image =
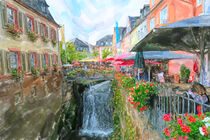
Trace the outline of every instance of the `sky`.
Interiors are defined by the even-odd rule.
[[[76,37],[94,45],[95,45],[96,41],[109,34],[113,34],[113,29],[117,21],[120,26],[127,26],[128,16],[139,16],[140,10],[144,4],[147,4],[149,0],[46,0],[47,4],[50,6],[49,9],[56,22],[60,24],[64,25],[65,31],[65,40],[68,41]]]

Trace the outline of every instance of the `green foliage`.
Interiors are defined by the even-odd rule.
[[[13,68],[11,74],[11,75],[17,82],[21,82],[23,79],[23,71],[22,70],[18,68],[17,70],[17,68]]]
[[[31,69],[31,74],[35,77],[39,77],[40,75],[40,71],[37,69],[33,67]]]
[[[93,58],[95,58],[99,57],[99,52],[95,50],[93,50],[92,55]]]
[[[190,74],[190,71],[183,63],[180,68],[181,80],[185,81],[185,83],[188,79]]]
[[[70,77],[74,77],[73,76],[77,75],[77,71],[70,71],[70,73],[69,71],[67,75]]]
[[[108,56],[112,54],[112,51],[108,49],[110,48],[104,48],[106,49],[102,50],[102,58],[104,59],[108,57]]]
[[[53,64],[53,71],[56,72],[57,72],[57,67],[58,65],[57,64]]]
[[[110,140],[119,140],[123,139],[128,140],[136,140],[136,133],[131,121],[131,117],[129,116],[125,106],[125,101],[124,103],[123,97],[120,91],[120,90],[117,85],[117,81],[115,80],[113,80],[112,83],[112,89],[114,93],[114,96],[112,100],[112,105],[114,108],[113,120],[114,122],[114,133],[113,131],[111,138],[110,136]],[[124,128],[122,128],[121,123],[121,122],[125,124]]]
[[[64,43],[60,42],[60,49],[61,59],[62,63],[66,63],[66,55],[67,57],[67,63],[70,63],[71,65],[72,61],[78,61],[83,59],[87,57],[88,56],[87,51],[83,50],[83,52],[76,51],[75,46],[72,42],[68,42],[65,44],[66,48],[66,53],[65,50],[62,48],[63,44]]]
[[[48,72],[48,66],[47,65],[43,65],[45,66],[43,67],[45,72]]]

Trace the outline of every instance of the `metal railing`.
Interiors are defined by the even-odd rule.
[[[201,110],[203,113],[208,112],[210,112],[210,105],[199,102],[196,101],[189,96],[189,94],[185,94],[185,92],[182,92],[178,90],[174,90],[170,87],[167,87],[161,84],[160,83],[157,87],[157,92],[158,90],[159,95],[154,99],[153,106],[150,110],[145,111],[144,114],[147,118],[147,122],[143,130],[142,135],[143,137],[144,132],[146,129],[151,130],[155,130],[164,138],[162,134],[166,126],[166,122],[163,119],[163,115],[166,114],[176,115],[182,117],[184,117],[185,113],[192,114],[197,114],[197,106],[201,105]],[[148,124],[151,124],[152,126],[153,127],[149,127]]]

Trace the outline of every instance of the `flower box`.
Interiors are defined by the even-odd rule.
[[[37,40],[39,38],[39,34],[38,36],[35,32],[30,31],[28,34],[28,38],[33,42]]]
[[[10,24],[6,24],[6,29],[9,34],[14,37],[18,37],[19,38],[22,33],[23,35],[23,30],[18,27],[18,26],[14,24],[15,25]]]

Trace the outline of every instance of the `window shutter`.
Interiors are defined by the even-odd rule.
[[[57,54],[56,57],[56,64],[59,65],[59,58]]]
[[[7,74],[11,73],[11,69],[10,58],[10,52],[8,50],[6,53],[6,62]]]
[[[51,29],[49,27],[49,39],[52,40]]]
[[[41,62],[40,60],[41,64],[42,69],[44,66],[44,54],[41,54]]]
[[[28,65],[28,70],[30,73],[31,69],[31,54],[29,53],[27,53]]]
[[[18,11],[18,18],[17,16],[18,20],[18,24],[19,28],[23,29],[22,16],[22,12]]]
[[[58,37],[57,30],[55,30],[55,36],[56,42],[58,39]]]
[[[35,28],[35,33],[38,34],[38,27],[36,19],[34,22],[35,26],[34,24]]]
[[[7,19],[7,7],[4,2],[1,1],[0,4],[1,8],[2,6],[1,10],[1,14],[2,24],[3,29],[8,22]]]
[[[37,68],[40,69],[41,69],[40,62],[40,54],[37,53]]]
[[[49,29],[47,25],[46,27],[46,36],[48,39],[49,35],[48,37],[49,31]]]
[[[0,50],[0,74],[3,74],[3,66],[2,59],[3,57],[2,50]]]
[[[21,52],[21,59],[22,67],[22,71],[27,72],[26,68],[26,64],[25,59],[26,61],[25,56],[25,52]]]
[[[39,34],[41,38],[41,24],[40,21],[38,25],[39,29]]]
[[[24,15],[24,33],[27,34],[28,34],[27,19],[27,17],[28,16]]]
[[[51,56],[52,55],[48,54],[48,65],[50,68],[51,64]]]

